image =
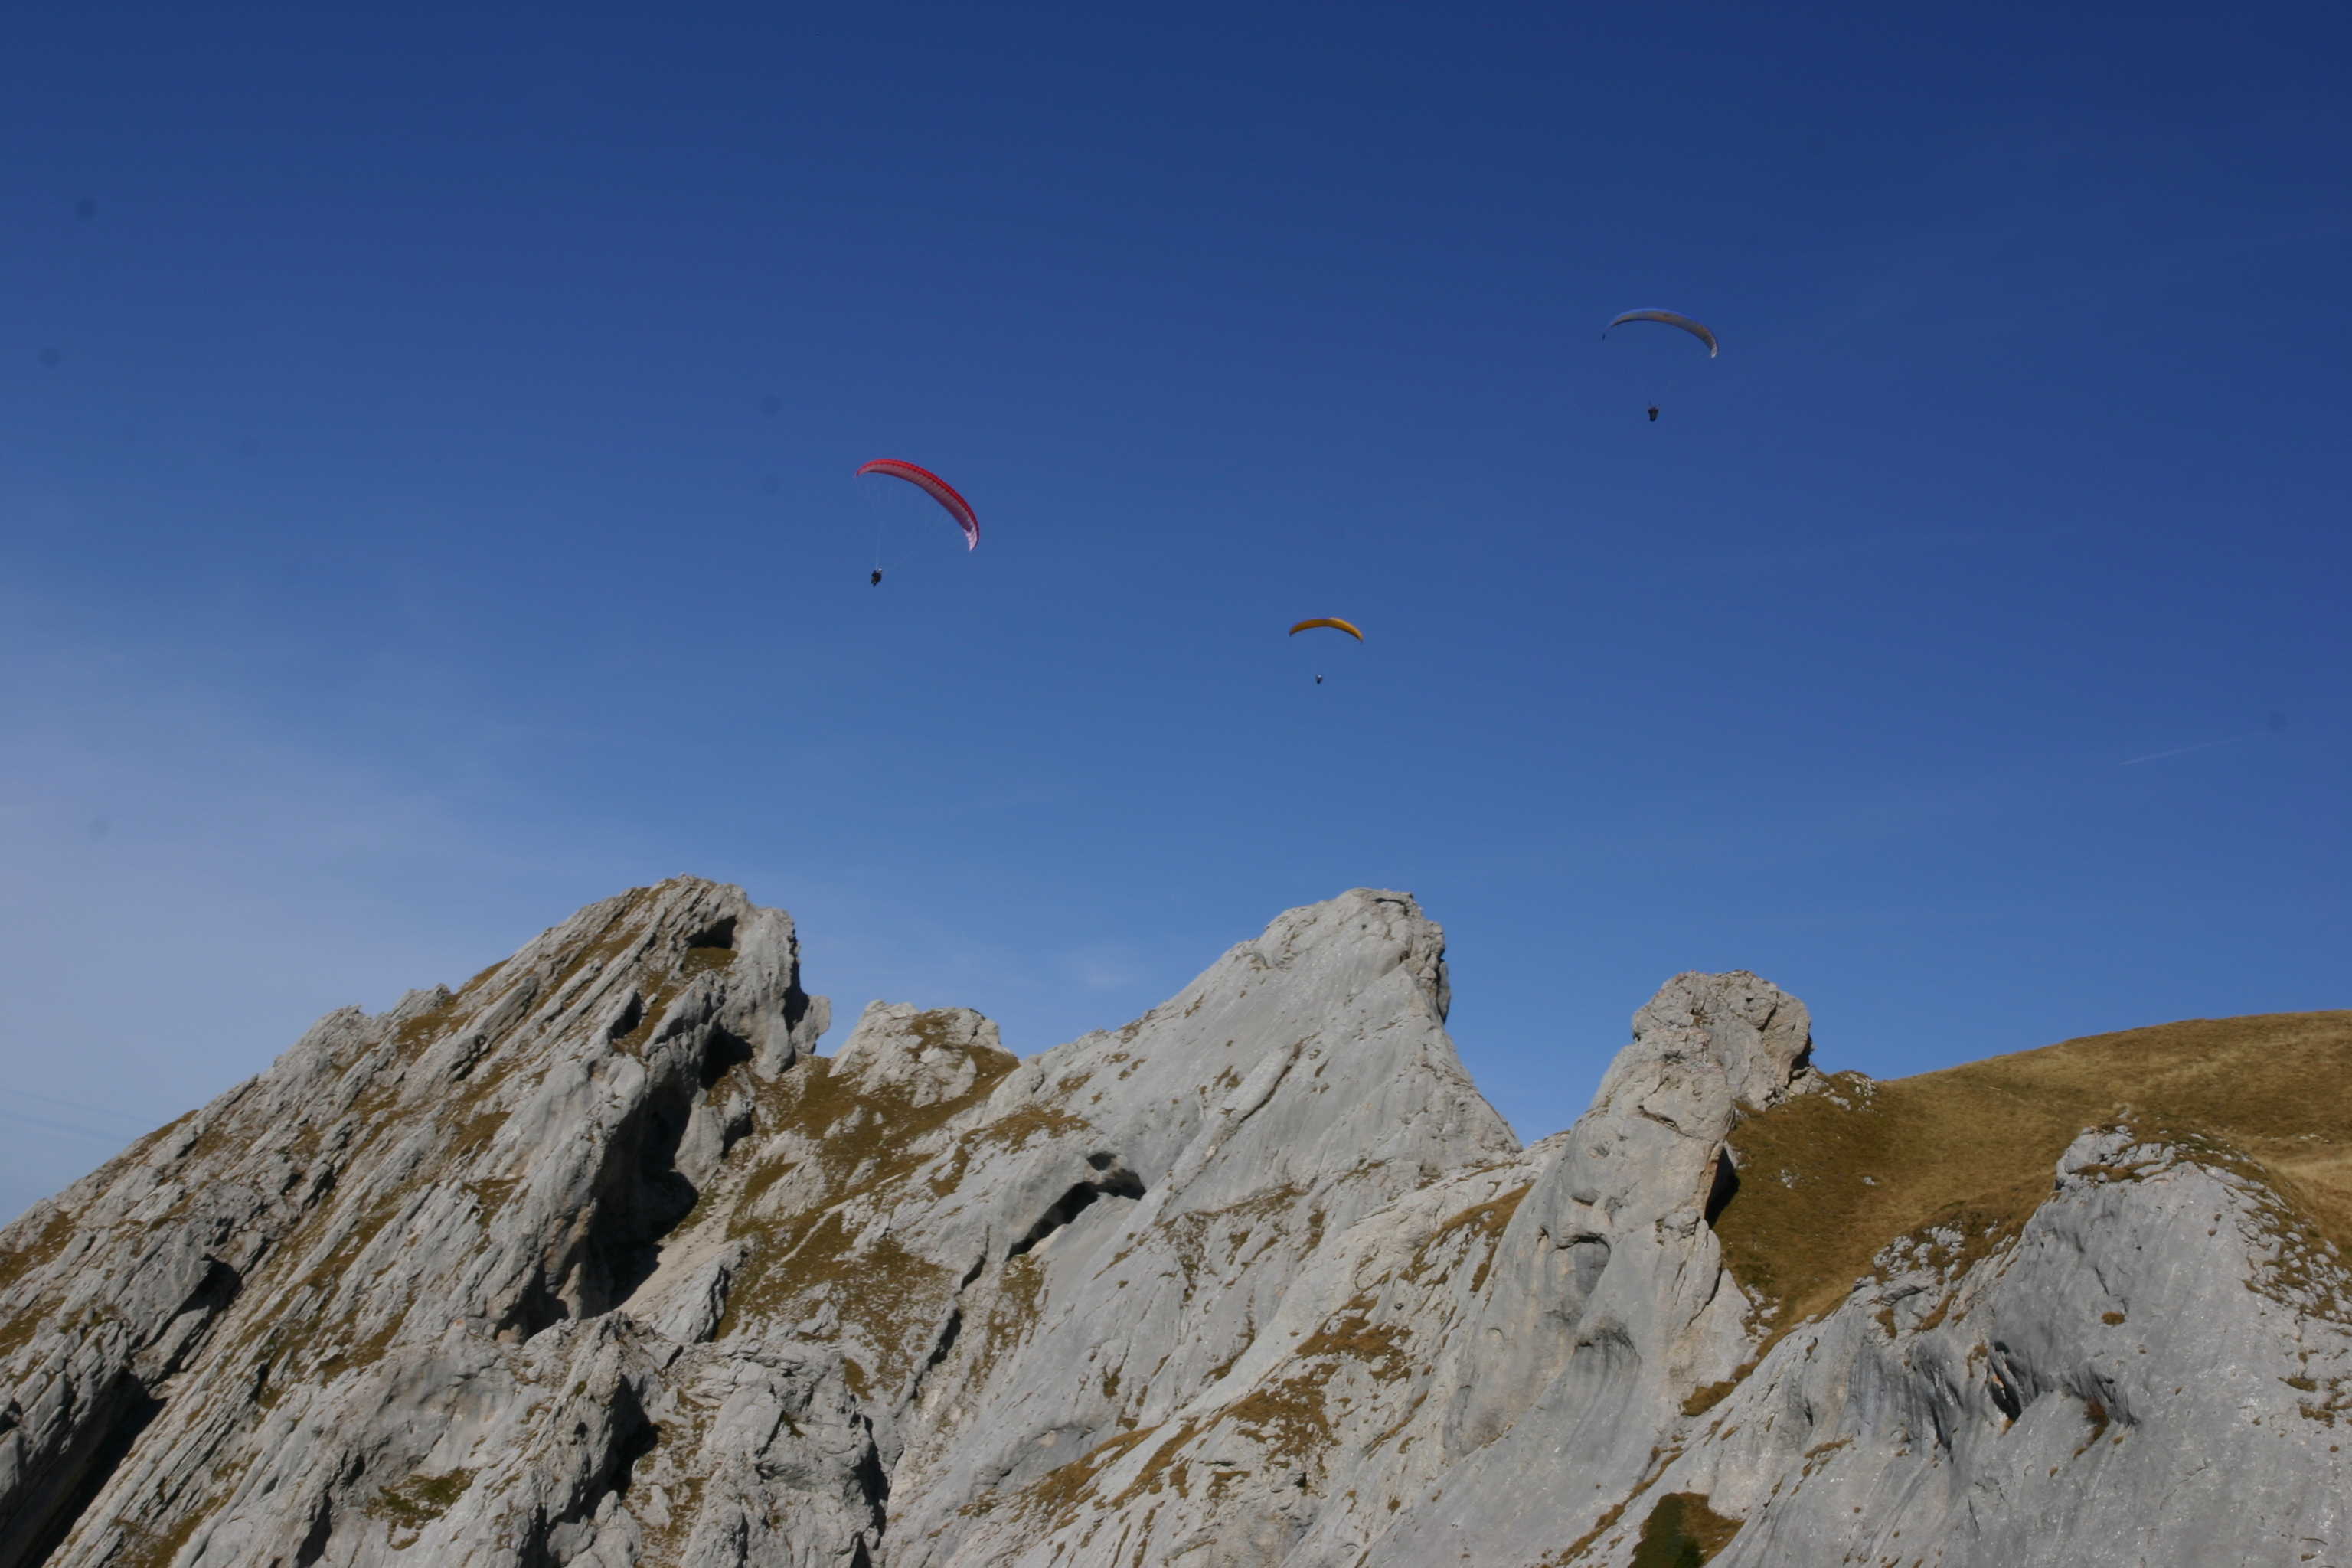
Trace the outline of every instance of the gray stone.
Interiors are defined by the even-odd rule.
[[[864,1095],[902,1094],[910,1106],[927,1106],[964,1097],[990,1067],[1000,1072],[1015,1065],[992,1022],[968,1009],[918,1010],[910,1005],[872,1002],[834,1058],[834,1077],[854,1084]]]
[[[1444,936],[1406,894],[1362,889],[1283,916],[1136,1022],[1017,1060],[977,1013],[873,1004],[832,1058],[814,1054],[830,1010],[801,989],[793,922],[732,889],[683,878],[589,907],[459,989],[415,990],[383,1015],[330,1014],[257,1078],[146,1140],[0,1232],[0,1568],[242,1564],[874,1568],[1359,1568],[1630,1563],[1657,1500],[1687,1492],[1737,1525],[1717,1568],[1869,1561],[1966,1567],[2348,1563],[2336,1416],[2352,1406],[2351,1288],[2334,1252],[2251,1167],[2151,1131],[2087,1129],[2021,1233],[1965,1268],[1906,1239],[1842,1306],[1778,1335],[1723,1264],[1712,1221],[1734,1179],[1726,1142],[1739,1118],[1820,1089],[1805,1007],[1754,974],[1680,974],[1657,992],[1576,1127],[1522,1150],[1468,1079],[1447,1036]]]

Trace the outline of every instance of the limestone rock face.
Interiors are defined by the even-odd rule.
[[[1958,1567],[2320,1563],[2349,1568],[2336,1417],[2352,1407],[2352,1287],[2291,1184],[2210,1139],[2116,1121],[2077,1136],[2007,1230],[1959,1212],[1889,1242],[1847,1296],[1802,1320],[1727,1263],[1725,1206],[1775,1173],[1738,1167],[1739,1128],[1867,1091],[1815,1072],[1804,1005],[1752,974],[1682,974],[1657,992],[1577,1126],[1523,1150],[1465,1075],[1447,1036],[1444,936],[1406,894],[1363,889],[1286,914],[1141,1019],[1022,1059],[977,1013],[875,1003],[832,1058],[814,1054],[830,1009],[802,990],[793,923],[729,888],[684,878],[592,906],[459,988],[414,992],[384,1015],[330,1014],[260,1077],[159,1132],[0,1232],[0,1568],[687,1565],[690,1568],[1411,1568],[1713,1560],[1730,1568],[1871,1561]]]
[[[2275,1194],[2214,1152],[2107,1129],[2085,1133],[2061,1158],[2053,1192],[1999,1266],[1947,1277],[1932,1256],[1962,1239],[1951,1230],[1895,1258],[1895,1268],[1825,1321],[1796,1331],[1688,1435],[1689,1452],[1661,1462],[1653,1490],[1701,1492],[1748,1522],[1716,1562],[1735,1568],[1800,1562],[1929,1557],[1952,1568],[2053,1568],[2074,1563],[2344,1563],[2347,1558],[2346,1473],[2336,1419],[2352,1388],[2352,1335],[2344,1320],[2352,1280],[2327,1245],[2301,1233]]]
[[[961,1099],[971,1092],[985,1067],[993,1067],[992,1077],[1011,1069],[1016,1062],[1003,1047],[995,1024],[970,1009],[919,1010],[908,1005],[877,1002],[871,1004],[834,1058],[833,1072],[866,1096],[899,1095],[917,1107]]]

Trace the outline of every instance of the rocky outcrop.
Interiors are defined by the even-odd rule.
[[[2352,1403],[2352,1336],[2344,1325],[2352,1279],[2267,1186],[2224,1150],[2112,1128],[2084,1133],[2063,1154],[2051,1194],[2014,1240],[1974,1268],[1950,1268],[1970,1238],[1947,1226],[1890,1253],[1887,1269],[1829,1318],[1788,1334],[1740,1387],[1681,1434],[1683,1453],[1663,1456],[1649,1484],[1652,1494],[1698,1493],[1747,1524],[1716,1562],[1727,1568],[1840,1560],[1927,1562],[1949,1568],[2059,1568],[2059,1564],[2343,1563],[2348,1534],[2337,1415]]]
[[[2223,1139],[2119,1114],[2052,1144],[2011,1205],[1901,1204],[1823,1154],[1882,1134],[1874,1085],[1814,1069],[1805,1007],[1751,973],[1678,975],[1654,997],[1577,1126],[1523,1150],[1466,1079],[1446,1035],[1444,936],[1407,895],[1364,889],[1284,915],[1142,1019],[1020,1059],[977,1013],[873,1004],[831,1058],[814,1053],[830,1010],[802,990],[792,922],[730,889],[685,878],[593,906],[458,989],[413,993],[385,1015],[331,1014],[261,1077],[151,1138],[0,1233],[0,1565],[751,1564],[880,1568],[1716,1563],[2144,1564],[2346,1561],[2336,1415],[2352,1406],[2346,1289],[2325,1201]],[[1855,1213],[1807,1281],[1785,1226]],[[1868,1272],[1844,1295],[1837,1240]]]

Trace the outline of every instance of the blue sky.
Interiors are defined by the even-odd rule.
[[[682,871],[735,882],[801,920],[808,983],[848,1017],[869,997],[981,1007],[1024,1054],[1139,1014],[1283,909],[1361,885],[1410,888],[1450,932],[1462,1055],[1524,1138],[1567,1125],[1654,987],[1680,969],[1754,968],[1811,1004],[1822,1062],[1891,1077],[2094,1031],[2185,1016],[2348,1005],[2345,780],[2352,756],[2344,434],[2352,408],[2352,132],[2342,6],[1205,6],[1184,9],[898,6],[577,10],[51,7],[13,27],[0,89],[0,1210],[11,1212],[264,1065],[320,1012],[465,976],[592,900]],[[973,500],[985,533],[969,555],[946,517],[899,516],[883,587],[852,468],[884,455],[937,468]],[[1712,322],[1719,360],[1667,328],[1599,329],[1651,304]],[[1363,647],[1282,637],[1317,614],[1362,625]]]

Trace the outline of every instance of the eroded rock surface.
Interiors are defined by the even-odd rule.
[[[1406,894],[1361,889],[1285,915],[1140,1020],[1019,1059],[979,1014],[875,1003],[832,1058],[814,1053],[830,1010],[802,990],[792,922],[729,888],[685,878],[592,906],[459,988],[415,992],[384,1015],[331,1014],[257,1079],[157,1133],[0,1233],[0,1568],[625,1564],[899,1568],[1353,1568],[1711,1561],[1736,1568],[1854,1562],[1961,1565],[2320,1563],[2348,1568],[2336,1416],[2352,1406],[2352,1311],[2335,1247],[2292,1186],[2226,1143],[2116,1120],[2076,1137],[2019,1224],[1959,1211],[1896,1237],[1843,1301],[1796,1322],[1764,1268],[1738,1279],[1717,1229],[1743,1185],[1735,1133],[1750,1120],[1869,1094],[1867,1080],[1816,1073],[1805,1007],[1754,974],[1681,974],[1657,993],[1577,1126],[1523,1150],[1465,1075],[1447,1035],[1443,935]]]

